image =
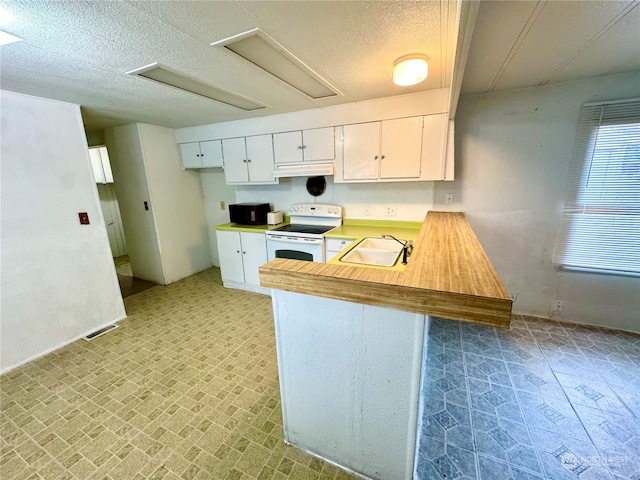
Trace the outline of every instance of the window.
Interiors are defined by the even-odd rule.
[[[640,275],[640,99],[629,100],[583,105],[578,122],[578,129],[563,208],[553,263],[563,267],[623,274]]]

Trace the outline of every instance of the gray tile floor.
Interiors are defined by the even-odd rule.
[[[601,480],[640,480],[640,335],[519,316],[514,316],[510,330],[484,327],[434,318],[430,327],[425,381],[423,389],[424,403],[417,469],[419,480],[454,479]]]

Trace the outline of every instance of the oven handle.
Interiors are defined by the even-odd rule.
[[[280,243],[303,244],[323,244],[323,238],[318,238],[294,239],[294,237],[290,237],[274,235],[269,235],[268,240]]]

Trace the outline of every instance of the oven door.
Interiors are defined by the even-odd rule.
[[[267,246],[268,260],[272,260],[276,258],[286,258],[324,263],[324,238],[314,238],[292,237],[284,235],[267,235]]]

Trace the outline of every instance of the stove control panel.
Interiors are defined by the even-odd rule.
[[[342,218],[342,207],[337,205],[325,204],[295,204],[290,207],[289,212],[289,216],[302,216],[317,217]]]

